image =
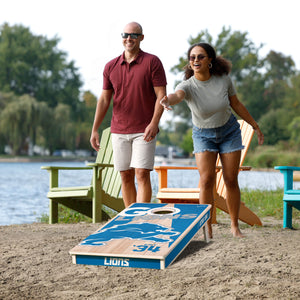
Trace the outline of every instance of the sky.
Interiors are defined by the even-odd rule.
[[[291,56],[296,64],[297,69],[300,69],[299,33],[300,23],[299,12],[300,2],[296,0],[215,0],[211,1],[195,0],[152,0],[148,1],[138,0],[35,0],[0,0],[0,25],[7,22],[10,26],[17,25],[22,25],[29,28],[32,34],[45,36],[50,39],[56,36],[60,38],[58,48],[68,53],[67,61],[74,60],[84,83],[83,90],[90,90],[98,99],[102,89],[102,73],[106,63],[123,52],[121,33],[125,25],[132,21],[138,22],[142,25],[145,37],[141,44],[141,50],[157,55],[161,60],[165,68],[168,82],[167,90],[168,94],[174,91],[174,83],[176,79],[181,79],[180,75],[175,76],[169,70],[178,63],[180,57],[185,55],[189,47],[188,38],[197,36],[202,30],[208,30],[215,40],[224,27],[233,31],[248,32],[248,38],[258,47],[262,42],[264,46],[259,53],[263,57],[271,50],[282,53],[287,56]]]

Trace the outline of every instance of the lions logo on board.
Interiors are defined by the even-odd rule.
[[[169,228],[159,224],[147,223],[137,223],[133,224],[127,224],[117,225],[107,228],[100,230],[91,235],[79,245],[92,245],[99,246],[104,245],[111,240],[122,239],[128,238],[129,239],[150,241],[154,242],[163,243],[172,242],[171,236],[176,236],[180,234],[180,232],[176,232]]]

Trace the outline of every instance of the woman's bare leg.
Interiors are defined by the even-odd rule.
[[[217,153],[213,152],[205,151],[206,152],[197,153],[195,154],[197,167],[200,174],[200,187],[199,204],[208,204],[212,205],[211,212],[212,213],[214,204],[213,191],[214,186],[215,182]],[[210,238],[214,237],[213,236],[212,232],[211,217],[208,221],[208,233]]]
[[[234,237],[244,237],[241,231],[240,232],[238,221],[240,205],[240,191],[238,183],[238,176],[240,161],[241,151],[234,151],[236,152],[226,153],[220,155],[222,164],[223,172],[223,176],[226,187],[226,201],[229,212],[231,219],[231,231]]]

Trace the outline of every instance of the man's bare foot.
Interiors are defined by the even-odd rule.
[[[240,231],[241,230],[237,227],[232,227],[231,229],[231,233],[232,233],[234,237],[243,238],[246,236]]]

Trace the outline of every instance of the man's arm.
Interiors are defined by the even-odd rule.
[[[164,110],[160,103],[160,101],[166,94],[166,86],[160,86],[158,87],[154,87],[157,99],[156,100],[154,112],[152,119],[150,123],[146,128],[144,134],[144,140],[148,142],[150,141],[157,135],[158,131],[158,127],[160,119]]]
[[[98,130],[106,114],[110,104],[113,92],[113,90],[103,90],[97,104],[92,130],[91,136],[90,139],[91,146],[97,151],[98,151],[100,147],[100,143]]]

